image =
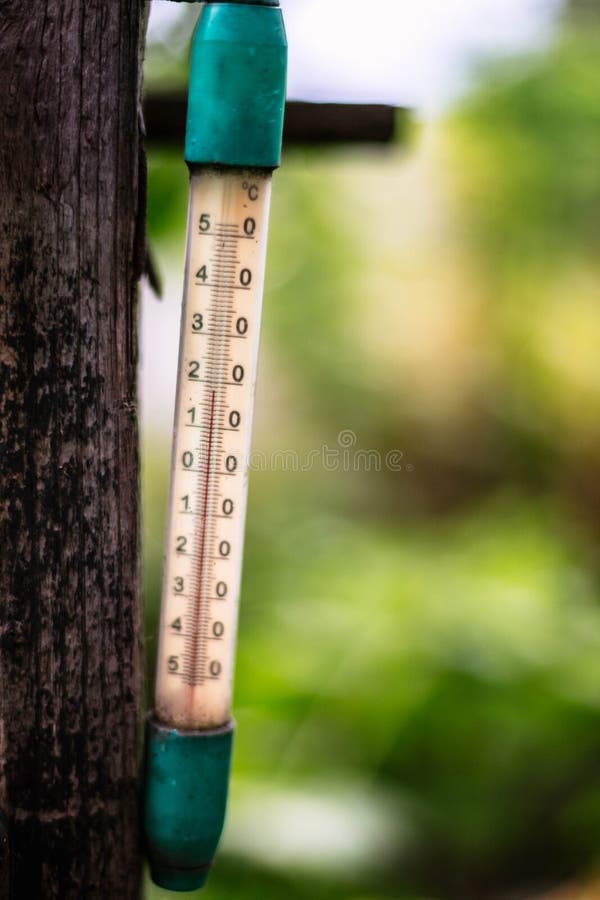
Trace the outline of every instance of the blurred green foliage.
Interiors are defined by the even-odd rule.
[[[550,49],[483,73],[477,89],[435,132],[435,142],[385,154],[294,151],[276,176],[255,446],[264,451],[338,446],[339,432],[352,428],[358,449],[402,450],[401,470],[260,470],[251,474],[235,707],[238,729],[228,834],[205,897],[244,900],[364,900],[526,897],[598,864],[600,841],[600,617],[597,539],[600,532],[598,339],[600,335],[598,240],[600,181],[599,33],[590,27],[577,32],[572,24]],[[149,665],[155,650],[169,434],[149,438],[144,455],[146,630]],[[158,150],[150,155],[149,231],[163,266],[181,258],[187,186],[185,170],[177,155]]]
[[[597,418],[589,413],[600,401],[600,380],[596,357],[600,334],[599,305],[600,159],[600,72],[597,61],[600,50],[600,20],[597,14],[577,30],[572,22],[551,50],[523,61],[520,66],[504,64],[491,71],[453,119],[452,139],[457,157],[456,178],[466,205],[462,222],[484,278],[489,320],[497,336],[498,368],[507,408],[499,411],[520,444],[529,447],[529,480],[537,469],[546,484],[556,482],[556,466],[572,469],[575,458],[595,460],[600,433]]]
[[[597,63],[600,46],[600,37],[595,27],[582,31],[569,30],[550,51],[526,60],[515,70],[515,61],[494,67],[462,107],[459,119],[465,127],[466,153],[473,168],[463,173],[470,183],[471,212],[477,212],[481,227],[482,249],[499,275],[515,267],[518,275],[524,262],[552,268],[563,265],[572,257],[578,266],[587,256],[594,265],[597,259],[600,199],[600,173],[597,165],[600,148],[600,111],[597,100],[600,93],[600,73]],[[475,135],[471,126],[476,121],[478,126]],[[480,150],[479,165],[474,165]]]

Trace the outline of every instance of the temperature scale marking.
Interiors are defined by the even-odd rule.
[[[247,476],[265,261],[270,189],[270,173],[206,168],[192,172],[188,232],[188,240],[169,511],[165,559],[157,674],[156,707],[158,717],[181,728],[211,728],[228,720],[231,698],[246,502]]]

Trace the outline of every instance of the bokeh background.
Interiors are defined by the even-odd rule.
[[[294,99],[389,102],[412,109],[412,125],[389,147],[290,148],[275,182],[254,444],[263,453],[345,447],[350,464],[293,469],[281,461],[251,474],[235,700],[238,727],[228,826],[205,900],[488,900],[600,898],[600,440],[600,4],[595,0],[425,0],[421,3],[284,1],[292,53],[290,92]],[[159,600],[187,196],[187,175],[178,149],[149,145],[149,236],[166,287],[160,303],[146,288],[142,300],[142,375],[146,649],[151,686]],[[154,1],[149,32],[146,90],[184,85],[195,7]],[[147,885],[150,900],[173,896]]]

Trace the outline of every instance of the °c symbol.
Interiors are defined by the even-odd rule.
[[[247,192],[248,196],[251,201],[257,201],[259,194],[258,186],[255,184],[249,184],[247,180],[242,183],[242,189]]]

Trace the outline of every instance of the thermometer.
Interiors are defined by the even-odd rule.
[[[249,456],[253,398],[264,271],[270,187],[270,176],[259,171],[207,168],[192,172],[187,255],[171,484],[158,655],[155,707],[157,719],[184,729],[219,728],[229,722],[232,676],[246,500],[246,469]]]
[[[204,885],[223,829],[233,734],[231,699],[243,547],[248,468],[267,237],[272,170],[279,165],[285,95],[286,39],[278,0],[233,0],[203,3],[192,46],[185,157],[190,169],[190,196],[169,507],[168,512],[154,710],[147,727],[144,825],[153,880],[170,890],[192,890]]]

